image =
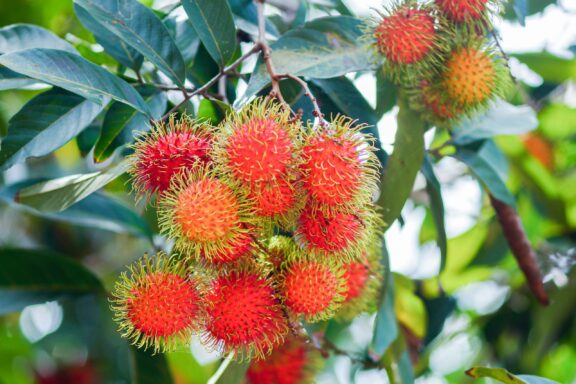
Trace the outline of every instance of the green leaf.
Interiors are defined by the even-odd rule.
[[[258,18],[256,5],[255,5],[253,0],[228,0],[232,11],[236,18],[236,23],[238,28],[254,35],[258,35]],[[274,37],[279,37],[279,32],[274,24],[270,22],[270,20],[266,19],[266,33]]]
[[[17,204],[14,200],[18,191],[25,187],[38,183],[43,180],[26,180],[26,181],[7,186],[0,190],[0,199],[11,205],[28,213],[48,219],[89,227],[96,228],[121,233],[127,233],[151,239],[153,234],[151,229],[147,222],[139,215],[130,208],[115,199],[103,194],[95,193],[80,201],[60,212],[43,212],[22,204]]]
[[[172,377],[165,356],[162,354],[153,354],[150,352],[131,346],[130,348],[132,356],[131,363],[131,384],[169,384],[173,383]]]
[[[217,384],[240,384],[244,382],[245,375],[247,370],[250,364],[249,362],[240,362],[232,361],[228,366],[220,378],[217,382]]]
[[[200,39],[213,59],[218,63],[220,67],[224,67],[234,54],[236,47],[236,31],[230,6],[227,0],[182,0],[182,4],[188,16]]]
[[[395,85],[385,74],[384,70],[381,68],[376,71],[376,85],[377,89],[376,100],[376,115],[379,120],[384,114],[388,112],[396,105],[397,101],[397,89]]]
[[[443,270],[446,264],[447,250],[447,238],[445,226],[444,206],[441,191],[441,185],[434,172],[430,158],[425,156],[422,168],[422,172],[426,179],[426,190],[430,200],[430,207],[436,228],[436,241],[441,253],[440,273]]]
[[[220,101],[214,100],[202,99],[200,103],[197,114],[197,118],[201,120],[205,120],[213,125],[218,125],[226,116],[226,115],[232,111],[229,105]]]
[[[139,52],[167,76],[178,85],[183,86],[185,79],[186,70],[182,56],[170,34],[162,22],[153,11],[135,0],[74,0],[74,3],[83,8],[96,20],[123,41]]]
[[[0,54],[4,54],[17,51],[34,48],[49,48],[67,51],[71,53],[78,54],[74,47],[48,30],[35,25],[25,24],[14,24],[0,29]]]
[[[351,72],[370,69],[372,65],[370,50],[363,41],[362,20],[347,16],[336,16],[316,19],[305,24],[303,28],[289,31],[277,41],[271,45],[272,51],[272,59],[276,72],[280,74],[287,73],[319,79],[338,77]],[[244,98],[249,98],[266,86],[271,81],[264,65],[260,62],[252,75]]]
[[[28,305],[36,304],[58,299],[66,296],[98,292],[103,289],[97,277],[76,261],[65,256],[48,251],[5,248],[0,248],[0,292],[0,315],[20,310]]]
[[[192,64],[200,45],[200,39],[189,19],[179,20],[177,16],[164,19],[164,23],[171,34],[182,55],[186,65],[189,66]]]
[[[107,170],[86,174],[72,175],[39,183],[23,189],[17,194],[16,199],[18,203],[24,204],[41,211],[46,212],[58,212],[67,208],[98,190],[127,171],[129,164],[125,161]]]
[[[5,66],[17,72],[42,81],[68,90],[96,103],[102,104],[109,98],[122,102],[146,114],[150,114],[148,107],[142,98],[129,84],[102,68],[76,55],[57,50],[36,48],[28,50],[16,52],[0,56],[0,64]]]
[[[381,262],[384,272],[383,281],[375,324],[374,332],[371,344],[371,349],[377,356],[381,356],[398,337],[398,327],[395,312],[395,306],[394,299],[395,295],[394,288],[394,278],[390,271],[390,266],[389,255],[385,244],[382,245]]]
[[[525,27],[525,20],[526,16],[528,13],[528,0],[512,0],[513,5],[513,9],[520,24],[524,27]]]
[[[506,384],[559,384],[557,382],[543,378],[534,376],[526,375],[517,376],[512,374],[506,370],[501,368],[474,367],[465,372],[466,374],[474,378],[486,378],[484,377],[492,378]]]
[[[556,83],[562,83],[568,80],[576,80],[576,59],[568,59],[559,57],[547,52],[542,52],[540,53],[532,53],[514,54],[513,56],[537,73],[547,82]]]
[[[31,85],[37,83],[36,81],[4,67],[0,67],[0,91],[5,90],[19,88]]]
[[[141,66],[143,61],[143,57],[140,53],[120,39],[118,39],[116,35],[108,30],[105,26],[93,17],[88,11],[76,4],[74,4],[74,10],[79,20],[87,29],[93,33],[95,39],[104,49],[108,53],[121,64],[134,70],[138,70]]]
[[[383,174],[381,181],[381,193],[377,203],[383,208],[382,212],[385,224],[386,231],[400,215],[402,209],[412,190],[416,176],[422,165],[424,157],[424,139],[425,123],[412,111],[408,107],[405,101],[401,99],[400,110],[398,116],[398,127],[395,139],[394,150],[388,159]]]
[[[121,103],[113,103],[105,115],[100,136],[95,146],[94,153],[94,157],[97,162],[101,162],[110,156],[116,148],[133,141],[135,132],[147,131],[150,125],[149,118],[145,115]],[[148,105],[153,119],[158,119],[163,113],[166,108],[167,99],[165,92],[159,92],[153,87],[142,87],[138,89],[143,98]]]
[[[56,88],[39,95],[28,102],[9,122],[8,135],[2,139],[0,155],[0,170],[4,170],[32,156],[37,157],[47,155],[62,146],[82,132],[103,109],[105,104],[100,105],[87,100],[79,96],[60,89]]]
[[[490,138],[499,135],[515,135],[530,132],[538,127],[538,119],[533,109],[528,106],[514,106],[502,100],[498,100],[493,104],[491,108],[484,112],[465,119],[454,128],[454,133],[451,140],[458,145],[463,145],[483,139]]]
[[[505,181],[507,178],[507,160],[493,141],[487,140],[478,148],[462,147],[458,147],[456,153],[452,156],[466,164],[472,172],[484,185],[495,198],[513,207],[516,207],[515,199],[506,186]]]

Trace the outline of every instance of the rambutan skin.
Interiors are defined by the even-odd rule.
[[[266,98],[257,99],[237,114],[230,115],[220,128],[215,156],[218,163],[222,165],[223,170],[242,185],[248,188],[252,187],[257,183],[269,183],[288,176],[290,170],[294,167],[298,150],[298,137],[299,123],[293,122],[288,111],[272,99]]]
[[[159,122],[153,127],[152,131],[140,137],[133,146],[134,154],[130,157],[132,164],[130,171],[135,189],[139,195],[151,195],[155,193],[162,193],[170,187],[170,183],[174,176],[198,164],[206,165],[211,162],[210,152],[212,148],[211,130],[207,125],[195,122],[186,117],[176,121],[173,115],[167,124]]]
[[[213,348],[227,352],[235,351],[238,358],[262,358],[269,353],[282,342],[288,331],[288,324],[275,293],[274,284],[254,272],[237,270],[221,274],[215,279],[211,291],[207,297],[208,306],[206,327],[207,332],[204,336],[204,342]]]
[[[298,315],[303,315],[306,320],[311,322],[323,319],[332,315],[337,307],[341,304],[343,297],[341,294],[344,288],[342,277],[338,272],[339,270],[325,263],[303,260],[299,260],[291,263],[283,273],[282,294],[284,299],[284,303],[289,310]]]
[[[173,257],[171,258],[160,252],[153,260],[147,256],[130,268],[130,275],[123,273],[113,292],[114,298],[112,308],[121,333],[139,347],[151,347],[156,351],[172,350],[180,343],[188,340],[190,335],[199,330],[204,314],[204,301],[201,291],[202,283],[197,279],[190,278],[187,273],[185,264]]]
[[[489,0],[435,0],[435,2],[438,7],[449,19],[458,23],[465,23],[481,19],[487,10]]]
[[[437,36],[434,19],[430,13],[426,10],[415,8],[409,5],[399,7],[389,15],[384,16],[375,29],[374,34],[379,52],[394,63],[406,65],[415,63],[422,60],[434,49]]]
[[[303,162],[300,166],[304,188],[319,207],[325,207],[329,209],[336,207],[341,211],[349,208],[353,210],[370,199],[377,188],[379,165],[371,139],[361,133],[363,125],[357,125],[350,119],[338,116],[326,127],[312,130],[308,136],[302,150]]]
[[[296,188],[292,183],[284,178],[281,178],[275,181],[255,183],[250,189],[249,197],[254,203],[255,213],[259,216],[271,218],[280,215],[288,216],[291,210],[295,209],[298,198]]]
[[[350,262],[343,265],[345,271],[343,277],[346,282],[346,289],[344,295],[346,301],[352,299],[356,298],[360,296],[367,283],[370,276],[368,266],[367,266],[361,262]]]
[[[446,67],[443,73],[442,78],[443,86],[449,97],[461,106],[472,106],[480,104],[490,99],[494,94],[497,78],[495,63],[488,53],[473,47],[466,47],[454,51],[446,63]]]
[[[277,348],[265,359],[252,362],[246,373],[246,377],[248,384],[304,384],[312,382],[312,377],[318,365],[317,361],[319,356],[314,352],[302,337],[289,337],[282,345]]]

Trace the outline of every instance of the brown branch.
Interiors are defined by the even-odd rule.
[[[536,255],[529,242],[518,214],[514,208],[496,199],[494,196],[490,195],[490,201],[495,211],[503,231],[505,237],[511,250],[526,278],[529,288],[541,304],[546,305],[550,303],[543,284],[541,274],[537,262]]]
[[[211,87],[217,83],[221,77],[226,75],[230,73],[235,70],[242,63],[248,58],[254,54],[262,50],[262,46],[260,44],[256,43],[252,48],[231,64],[223,69],[215,76],[202,86],[187,94],[181,102],[176,105],[160,119],[165,121],[171,114],[175,112],[183,105],[189,100],[193,97],[197,95],[205,95]]]
[[[297,76],[290,74],[283,74],[278,76],[279,80],[285,78],[291,79],[299,83],[303,89],[305,94],[310,100],[313,106],[314,110],[313,115],[319,118],[320,124],[323,125],[325,124],[324,120],[324,116],[320,108],[316,97],[313,95],[307,82]]]

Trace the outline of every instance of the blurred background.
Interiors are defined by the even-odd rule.
[[[446,210],[446,228],[450,243],[447,269],[439,276],[440,250],[436,247],[433,220],[426,198],[424,177],[418,177],[412,196],[403,211],[403,225],[396,223],[385,235],[397,284],[396,313],[403,326],[423,340],[410,348],[421,356],[414,360],[418,384],[466,383],[465,369],[475,365],[502,366],[513,372],[541,375],[562,383],[576,383],[576,290],[573,267],[576,261],[576,0],[527,0],[529,16],[522,27],[507,8],[506,18],[496,23],[503,49],[510,55],[511,70],[520,83],[517,99],[538,111],[539,129],[524,136],[499,137],[496,142],[508,158],[508,186],[517,198],[519,211],[530,239],[537,249],[553,304],[546,309],[538,305],[524,286],[524,279],[506,245],[483,191],[464,165],[451,158],[441,159],[435,170],[441,180]],[[127,344],[116,334],[106,300],[88,296],[26,307],[22,312],[0,317],[0,384],[57,383],[62,384],[131,383]],[[89,171],[93,166],[84,156],[97,131],[88,129],[79,137],[49,156],[15,166],[0,175],[0,246],[50,249],[83,261],[109,288],[123,268],[162,241],[152,236],[156,226],[154,212],[139,209],[145,220],[133,219],[130,226],[70,213],[40,217],[9,201],[10,187],[23,180]],[[47,28],[75,45],[89,60],[104,65],[112,63],[74,16],[71,0],[0,0],[0,27],[15,23],[33,23]],[[190,353],[184,351],[167,355],[168,366],[176,383],[205,383],[217,367],[221,357],[193,342]],[[377,371],[355,372],[347,356],[329,358],[317,381],[324,383],[388,383],[385,373]],[[307,19],[323,16],[342,6],[359,16],[368,17],[384,5],[381,0],[307,0]],[[371,340],[374,316],[365,314],[340,333],[338,342],[348,350],[363,351]],[[0,135],[6,134],[9,120],[24,103],[39,93],[39,89],[0,91]],[[289,20],[301,6],[298,0],[271,1],[270,11],[278,24]],[[396,107],[383,115],[378,126],[385,149],[393,149]],[[376,83],[373,73],[351,76],[371,106],[376,106]],[[127,206],[133,205],[132,198],[124,193],[126,179],[118,179],[105,192]],[[159,9],[174,1],[141,1]],[[432,129],[427,135],[427,146],[434,146],[438,137]],[[438,293],[438,280],[445,292]]]

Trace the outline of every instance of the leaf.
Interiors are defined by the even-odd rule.
[[[236,31],[230,6],[227,0],[182,0],[182,4],[187,14],[201,41],[213,59],[218,63],[220,67],[224,67],[234,54],[236,47]]]
[[[520,376],[516,376],[512,374],[506,370],[502,368],[475,367],[466,371],[467,375],[474,378],[482,378],[486,377],[495,379],[503,383],[508,384],[560,384],[554,381],[539,377],[526,375]]]
[[[537,128],[539,123],[536,114],[532,108],[528,106],[514,106],[502,100],[498,100],[487,111],[464,120],[454,128],[454,134],[451,140],[458,145],[463,145],[483,139],[490,138],[499,135],[513,135],[527,133]]]
[[[192,64],[200,45],[200,39],[189,19],[179,20],[177,16],[164,19],[164,23],[171,34],[183,57],[185,63],[188,67]]]
[[[110,156],[117,147],[133,141],[134,137],[134,132],[139,132],[148,130],[150,123],[149,118],[145,115],[121,103],[114,103],[107,111],[103,121],[102,130],[94,149],[94,157],[97,162],[101,162]],[[148,105],[153,119],[159,119],[166,108],[167,99],[165,92],[159,92],[153,87],[141,87],[139,90],[143,98]]]
[[[183,58],[170,34],[162,22],[153,11],[135,0],[74,0],[74,3],[83,8],[96,20],[123,41],[139,52],[152,63],[175,83],[180,86],[184,85],[186,71]]]
[[[384,114],[388,112],[396,105],[397,99],[397,89],[393,82],[387,78],[383,69],[381,68],[376,71],[376,85],[377,89],[376,100],[376,115],[379,120]]]
[[[128,233],[150,239],[152,238],[152,231],[147,222],[139,215],[130,208],[115,199],[103,194],[95,193],[80,201],[60,212],[43,212],[22,204],[17,204],[14,200],[18,191],[25,187],[35,184],[42,180],[26,180],[26,181],[10,185],[0,189],[0,199],[13,206],[26,212],[31,214],[53,220],[89,227],[112,231],[119,233]]]
[[[60,89],[56,88],[38,95],[28,102],[9,122],[8,135],[2,139],[0,155],[0,170],[4,170],[32,156],[37,157],[46,155],[59,148],[75,137],[86,128],[103,109],[105,105],[100,105],[87,100],[79,96]]]
[[[385,225],[386,231],[400,215],[402,209],[412,190],[416,176],[421,167],[424,156],[424,136],[425,124],[414,112],[409,109],[405,100],[401,100],[400,109],[398,116],[398,128],[395,139],[394,150],[388,159],[381,180],[381,192],[377,203],[383,208],[382,212]]]
[[[95,39],[104,49],[108,53],[121,64],[134,70],[138,70],[141,66],[143,61],[143,57],[140,53],[120,39],[118,39],[116,35],[108,30],[105,26],[93,17],[88,11],[76,4],[74,4],[74,10],[78,18],[84,27],[93,33]]]
[[[172,377],[165,356],[162,354],[155,354],[133,346],[131,346],[130,349],[132,357],[131,362],[131,384],[169,384],[173,383]]]
[[[211,124],[215,126],[219,124],[226,116],[226,115],[232,111],[229,105],[220,101],[216,100],[202,99],[198,108],[197,117],[200,120],[204,120]]]
[[[0,91],[11,89],[21,88],[38,82],[36,81],[4,67],[0,67]]]
[[[292,30],[283,35],[280,39],[271,45],[272,51],[271,56],[276,72],[280,74],[287,73],[319,79],[331,78],[341,76],[347,73],[370,69],[372,65],[370,50],[363,41],[362,20],[347,16],[336,16],[316,19],[305,24],[303,28]],[[267,85],[271,81],[264,65],[260,61],[250,80],[244,99],[251,97]]]
[[[228,0],[232,11],[236,17],[236,23],[239,29],[241,29],[248,33],[256,35],[258,34],[258,18],[256,5],[255,5],[253,0]],[[274,37],[278,37],[279,33],[276,27],[270,20],[266,19],[266,33]]]
[[[494,197],[512,207],[516,207],[515,200],[506,186],[505,181],[507,177],[507,163],[506,159],[494,142],[488,140],[482,144],[479,148],[458,147],[456,153],[452,156],[466,164],[472,172],[484,185]]]
[[[72,175],[39,183],[23,189],[17,194],[16,199],[18,203],[24,204],[41,211],[46,212],[60,212],[93,193],[107,184],[127,171],[129,164],[125,161],[112,168],[107,170],[86,174]]]
[[[68,295],[74,295],[98,292],[104,290],[98,278],[78,262],[65,256],[49,251],[6,248],[0,248],[0,262],[2,266],[0,270],[0,315],[20,310],[28,305],[36,304],[58,299]]]
[[[42,49],[36,48],[28,50],[16,52],[0,56],[0,64],[5,66],[17,72],[53,85],[60,87],[77,94],[91,101],[101,104],[111,98],[126,104],[146,114],[150,113],[146,104],[139,94],[127,83],[104,69],[78,56],[67,52],[50,49]]]
[[[557,83],[562,83],[568,80],[576,80],[576,58],[568,59],[559,57],[547,52],[541,52],[539,53],[525,53],[512,55],[542,77],[546,82]]]
[[[520,24],[524,27],[525,27],[525,20],[526,16],[528,13],[528,0],[514,0],[512,1],[513,5],[513,9],[515,13]]]
[[[74,47],[48,30],[35,25],[25,24],[14,24],[0,29],[0,54],[4,54],[12,52],[34,48],[49,48],[67,51],[68,53],[78,54]]]
[[[446,264],[447,250],[447,238],[445,226],[445,212],[440,183],[435,174],[429,157],[425,156],[422,166],[422,172],[426,179],[426,190],[430,200],[430,207],[436,228],[436,241],[441,253],[440,273],[442,272]]]
[[[377,356],[381,356],[398,337],[398,327],[394,310],[395,306],[394,299],[395,295],[394,290],[394,278],[390,271],[390,265],[389,256],[385,243],[382,248],[381,262],[384,272],[382,288],[380,294],[380,298],[378,306],[378,311],[376,316],[374,332],[371,344],[371,349]]]

